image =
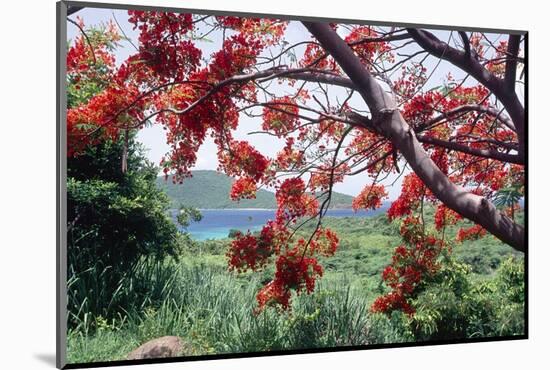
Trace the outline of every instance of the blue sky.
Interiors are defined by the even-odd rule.
[[[234,134],[235,139],[248,139],[261,153],[273,157],[285,142],[272,136],[259,134],[251,135],[249,133],[260,129],[261,123],[261,118],[254,119],[241,115],[239,127]],[[86,26],[98,25],[115,18],[124,34],[137,45],[138,33],[127,20],[128,16],[126,10],[117,10],[86,8],[70,16],[73,20],[78,16],[82,18]],[[143,129],[138,133],[138,140],[144,144],[148,149],[147,155],[150,160],[157,164],[160,160],[170,149],[166,143],[164,131],[160,125],[154,125]],[[217,150],[213,140],[208,138],[199,150],[194,170],[216,170],[218,163],[216,154]],[[347,177],[344,182],[336,185],[335,190],[346,194],[357,195],[365,185],[369,184],[373,181],[366,174],[352,177]],[[307,31],[300,22],[290,22],[285,37],[290,44],[310,38]],[[444,61],[444,65],[436,70],[426,87],[427,89],[440,84],[448,72],[452,72],[458,79],[465,75]],[[395,199],[400,192],[402,176],[391,175],[382,182],[387,188],[390,199]],[[122,62],[136,51],[132,44],[123,40],[115,53],[118,64]],[[219,49],[222,40],[213,35],[211,43],[200,43],[204,55]],[[68,23],[68,38],[73,39],[81,32],[73,25]],[[451,37],[450,32],[435,31],[438,37],[446,41]],[[436,67],[437,60],[427,59],[426,66]],[[359,107],[364,104],[358,97],[350,102]],[[336,98],[339,94],[344,97],[344,90],[332,92]],[[296,52],[298,58],[303,52],[303,48],[298,48]],[[406,52],[412,50],[407,45],[400,52]],[[492,35],[492,39],[496,40],[501,35]],[[284,86],[278,88],[283,94]]]

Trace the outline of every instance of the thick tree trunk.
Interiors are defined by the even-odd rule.
[[[520,252],[525,250],[524,235],[524,228],[501,213],[485,198],[472,194],[465,189],[452,183],[430,158],[417,139],[414,132],[402,117],[393,100],[371,75],[351,49],[328,24],[320,23],[303,22],[306,27],[338,63],[353,82],[370,109],[373,117],[373,123],[391,140],[393,144],[403,155],[417,175],[433,193],[440,200],[448,207],[465,217],[482,226],[491,233]]]

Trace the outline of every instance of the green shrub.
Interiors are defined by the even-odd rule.
[[[413,304],[417,311],[410,321],[411,328],[416,340],[440,340],[511,335],[520,335],[524,333],[524,283],[523,260],[511,257],[502,264],[494,277],[482,279],[474,275],[468,265],[451,260],[445,262],[441,270],[430,282],[426,283],[425,289],[413,300]]]
[[[68,229],[67,236],[68,266],[69,326],[79,325],[84,319],[84,314],[93,317],[100,316],[110,319],[122,314],[146,296],[153,296],[157,293],[150,292],[151,276],[140,276],[145,268],[139,263],[149,259],[161,261],[167,256],[177,256],[187,243],[168,213],[168,198],[156,186],[157,169],[145,159],[142,148],[131,137],[128,146],[128,169],[124,174],[120,168],[120,157],[124,145],[123,141],[106,141],[88,149],[84,154],[68,159],[67,200],[67,213]]]

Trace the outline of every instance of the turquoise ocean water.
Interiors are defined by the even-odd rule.
[[[187,230],[196,240],[220,239],[227,237],[231,229],[236,229],[246,233],[247,230],[254,231],[260,230],[263,225],[269,220],[275,219],[275,210],[252,209],[211,209],[209,210],[201,210],[202,218],[201,222],[192,223]],[[350,209],[332,209],[327,212],[327,217],[369,217],[385,211],[387,207],[383,207],[375,211],[359,211],[357,213]]]

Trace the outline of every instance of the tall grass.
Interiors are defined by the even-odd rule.
[[[471,265],[473,273],[465,273],[464,278],[472,281],[469,289],[455,291],[444,285],[436,285],[422,296],[427,309],[460,307],[436,289],[446,292],[475,310],[452,311],[440,309],[437,318],[425,310],[420,312],[415,323],[402,313],[395,312],[390,316],[372,314],[368,311],[373,299],[388,289],[381,282],[380,273],[389,262],[394,248],[399,242],[392,225],[380,218],[368,220],[326,220],[342,234],[341,247],[335,257],[321,261],[325,267],[325,276],[319,280],[313,294],[293,297],[292,311],[282,313],[270,308],[257,315],[253,314],[257,290],[274,275],[272,266],[262,273],[237,275],[227,271],[224,254],[227,241],[204,242],[198,251],[190,249],[177,261],[170,258],[161,261],[142,260],[113,284],[109,268],[99,265],[72,276],[69,282],[69,306],[68,361],[74,363],[105,361],[124,359],[127,353],[146,341],[165,335],[175,335],[187,342],[189,349],[187,355],[258,352],[289,349],[318,348],[379,343],[395,343],[436,338],[438,333],[423,329],[448,324],[450,317],[465,321],[468,337],[517,334],[523,332],[523,274],[517,264],[502,264],[511,255],[510,248],[487,237],[455,248],[457,260]],[[427,334],[420,336],[414,326],[422,328]]]
[[[112,320],[120,319],[129,311],[139,311],[151,306],[156,306],[173,295],[172,289],[176,286],[177,272],[176,265],[170,261],[144,260],[138,263],[115,282],[114,289],[112,280],[109,275],[111,271],[111,266],[103,267],[100,263],[80,273],[73,273],[68,282],[68,316],[69,327],[87,332],[93,330],[96,318]]]
[[[126,281],[121,281],[121,289],[110,300],[111,320],[99,315],[84,314],[86,308],[107,302],[107,297],[98,296],[98,301],[89,298],[76,312],[71,313],[77,324],[69,333],[69,362],[103,361],[124,358],[125,354],[141,343],[160,336],[173,335],[185,338],[193,349],[191,355],[230,352],[248,352],[367,344],[368,340],[368,303],[365,297],[355,290],[345,278],[337,277],[321,280],[314,294],[295,297],[291,313],[280,313],[270,308],[257,315],[252,312],[256,305],[255,295],[260,284],[260,277],[248,276],[248,281],[216,268],[194,263],[177,264],[172,261],[141,263],[135,270],[134,275]],[[131,300],[133,294],[144,298],[124,312],[116,312],[116,304],[111,303]],[[75,295],[81,294],[91,279],[75,279],[71,285]],[[150,294],[144,295],[139,284],[135,283],[138,276],[150,279]]]

